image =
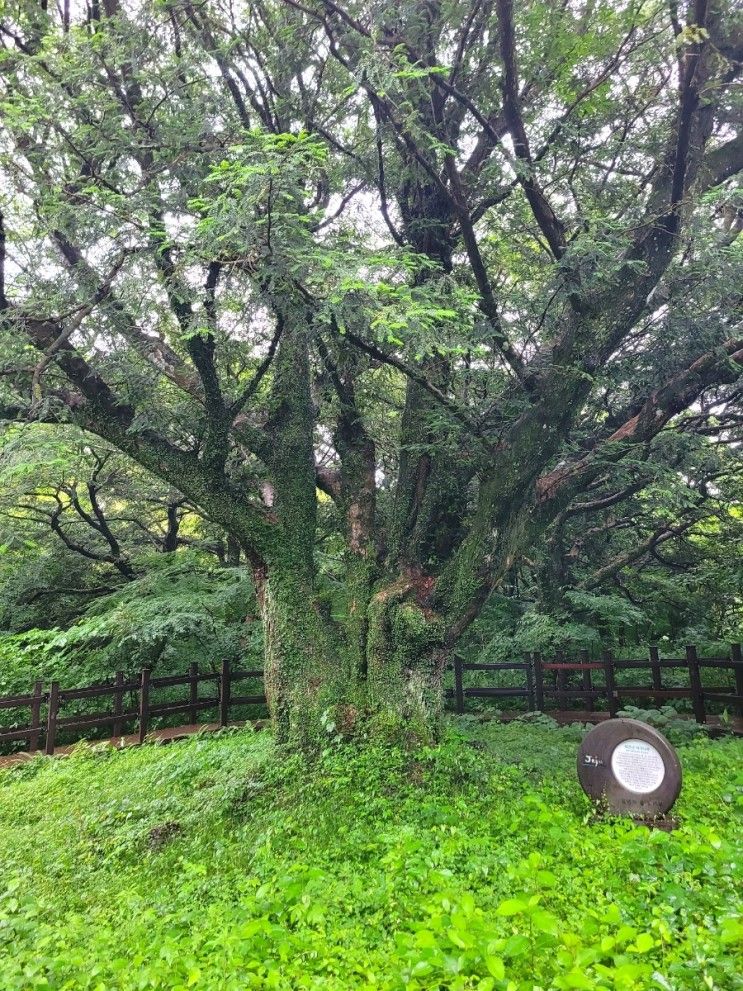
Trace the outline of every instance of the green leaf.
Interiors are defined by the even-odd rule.
[[[532,922],[540,931],[554,935],[558,933],[559,925],[558,917],[546,910],[538,907],[531,915]]]
[[[499,916],[512,916],[524,913],[528,910],[528,903],[521,899],[514,898],[507,899],[499,904],[496,913]]]
[[[571,989],[579,989],[579,991],[592,991],[596,988],[596,984],[582,972],[577,970],[573,970],[564,976],[561,981],[563,987]]]
[[[503,980],[505,976],[505,965],[503,959],[497,956],[485,956],[485,963],[490,974],[497,980]]]
[[[655,941],[653,937],[650,933],[640,933],[635,940],[634,947],[630,947],[630,950],[634,948],[636,952],[645,953],[654,948]]]

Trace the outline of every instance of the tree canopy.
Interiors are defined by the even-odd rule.
[[[76,426],[127,457],[239,543],[251,568],[265,629],[267,693],[282,735],[304,738],[333,707],[350,726],[365,713],[427,727],[440,706],[441,676],[450,651],[525,563],[564,562],[571,546],[638,514],[643,524],[612,555],[566,581],[585,594],[706,518],[734,531],[739,494],[742,251],[741,16],[722,2],[671,3],[633,0],[342,1],[320,0],[97,2],[50,7],[25,0],[5,5],[0,22],[3,149],[0,153],[0,324],[3,342],[2,415],[9,422]],[[664,519],[666,493],[685,496]]]

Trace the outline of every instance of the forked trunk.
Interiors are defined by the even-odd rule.
[[[266,696],[279,741],[310,749],[330,737],[359,738],[379,736],[414,742],[432,741],[438,735],[443,706],[442,680],[444,665],[441,624],[435,615],[416,603],[411,594],[411,581],[405,575],[364,602],[358,598],[353,605],[355,611],[345,624],[333,623],[317,602],[311,584],[289,571],[273,568],[270,577],[257,580],[264,627]],[[364,649],[364,664],[357,663],[361,642]],[[363,638],[358,637],[362,626],[366,630]]]

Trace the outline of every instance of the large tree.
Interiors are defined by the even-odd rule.
[[[656,441],[686,409],[715,409],[706,424],[722,435],[743,361],[740,325],[742,135],[740,129],[741,21],[721,0],[674,3],[627,0],[474,0],[342,0],[98,2],[52,6],[21,0],[7,4],[0,24],[3,131],[0,307],[5,347],[5,418],[74,423],[99,436],[184,495],[238,540],[251,564],[265,626],[266,686],[278,731],[286,739],[305,740],[331,724],[350,731],[363,717],[429,732],[440,708],[442,672],[449,652],[476,619],[490,595],[575,500],[622,497],[612,479],[627,458],[653,460]],[[334,558],[335,594],[329,595],[319,559]]]

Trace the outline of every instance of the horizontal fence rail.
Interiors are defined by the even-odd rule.
[[[726,706],[743,719],[743,658],[740,644],[733,644],[727,657],[699,657],[695,645],[687,646],[684,658],[660,658],[658,647],[651,647],[647,658],[616,659],[610,651],[604,651],[600,661],[591,661],[586,650],[578,652],[577,660],[567,659],[562,653],[547,661],[539,652],[530,654],[521,662],[492,663],[468,662],[456,654],[453,661],[454,683],[453,694],[456,712],[465,713],[466,699],[483,698],[510,700],[524,698],[529,711],[546,711],[554,701],[556,711],[569,711],[568,703],[579,701],[587,715],[595,711],[600,700],[612,718],[627,703],[642,700],[661,702],[684,699],[690,702],[695,721],[703,725],[707,720],[707,703]],[[490,672],[521,671],[523,675],[523,686],[465,685],[467,672]],[[705,685],[703,673],[707,668],[728,672],[731,684],[727,687]],[[687,679],[686,685],[664,685],[662,672],[666,670],[685,670]],[[628,685],[618,681],[617,674],[628,671],[648,672],[647,682]]]
[[[0,724],[0,745],[25,740],[30,753],[43,749],[49,756],[55,752],[60,732],[82,738],[81,731],[111,726],[111,739],[119,739],[127,732],[136,734],[142,743],[151,729],[153,719],[183,714],[191,725],[196,724],[201,713],[212,709],[220,726],[229,725],[232,707],[265,704],[265,694],[241,695],[235,693],[233,687],[235,683],[264,678],[262,670],[233,670],[226,660],[219,671],[200,672],[197,664],[191,664],[186,675],[154,677],[149,669],[144,668],[135,679],[118,670],[111,682],[70,689],[62,688],[58,681],[52,681],[46,691],[41,681],[35,682],[32,694],[0,697],[0,710],[29,710],[29,724],[4,728]],[[159,690],[182,687],[187,690],[183,700],[161,702],[156,698]],[[72,703],[102,700],[94,711],[65,715],[65,707]],[[214,694],[207,697],[199,696],[199,686],[203,684],[214,685]]]
[[[511,703],[521,699],[528,711],[568,712],[588,717],[600,710],[612,717],[626,704],[638,701],[664,702],[674,700],[689,700],[695,721],[707,723],[709,704],[722,705],[743,719],[743,657],[740,644],[732,644],[728,657],[699,657],[695,645],[687,646],[684,657],[661,658],[657,647],[651,647],[646,658],[617,659],[606,650],[599,661],[590,659],[587,651],[579,651],[574,660],[560,653],[550,660],[535,652],[520,660],[495,663],[465,660],[456,654],[453,660],[454,687],[446,692],[457,713],[465,713],[468,700],[481,699]],[[262,670],[233,670],[226,660],[219,669],[201,672],[194,662],[185,674],[156,677],[145,667],[136,677],[117,671],[112,682],[68,689],[53,680],[46,691],[41,681],[36,681],[30,694],[0,697],[0,716],[9,710],[28,711],[25,725],[0,726],[0,746],[25,740],[29,752],[54,753],[60,733],[80,740],[83,731],[110,727],[112,739],[120,739],[127,731],[143,742],[152,727],[153,720],[182,714],[191,726],[197,724],[201,713],[212,711],[219,726],[229,725],[234,707],[266,704],[265,694],[236,694],[235,683],[264,679]],[[713,670],[727,672],[729,686],[705,685],[705,672]],[[163,689],[184,688],[184,698],[161,702],[157,696]],[[522,684],[510,685],[482,683],[507,671]],[[685,685],[663,683],[663,672],[685,671]],[[69,714],[69,704],[99,701],[96,710]],[[213,685],[213,694],[204,697],[199,694],[199,685]],[[632,684],[624,684],[624,672],[638,672]],[[478,684],[468,684],[470,673],[480,674]],[[579,701],[581,709],[570,708]]]

